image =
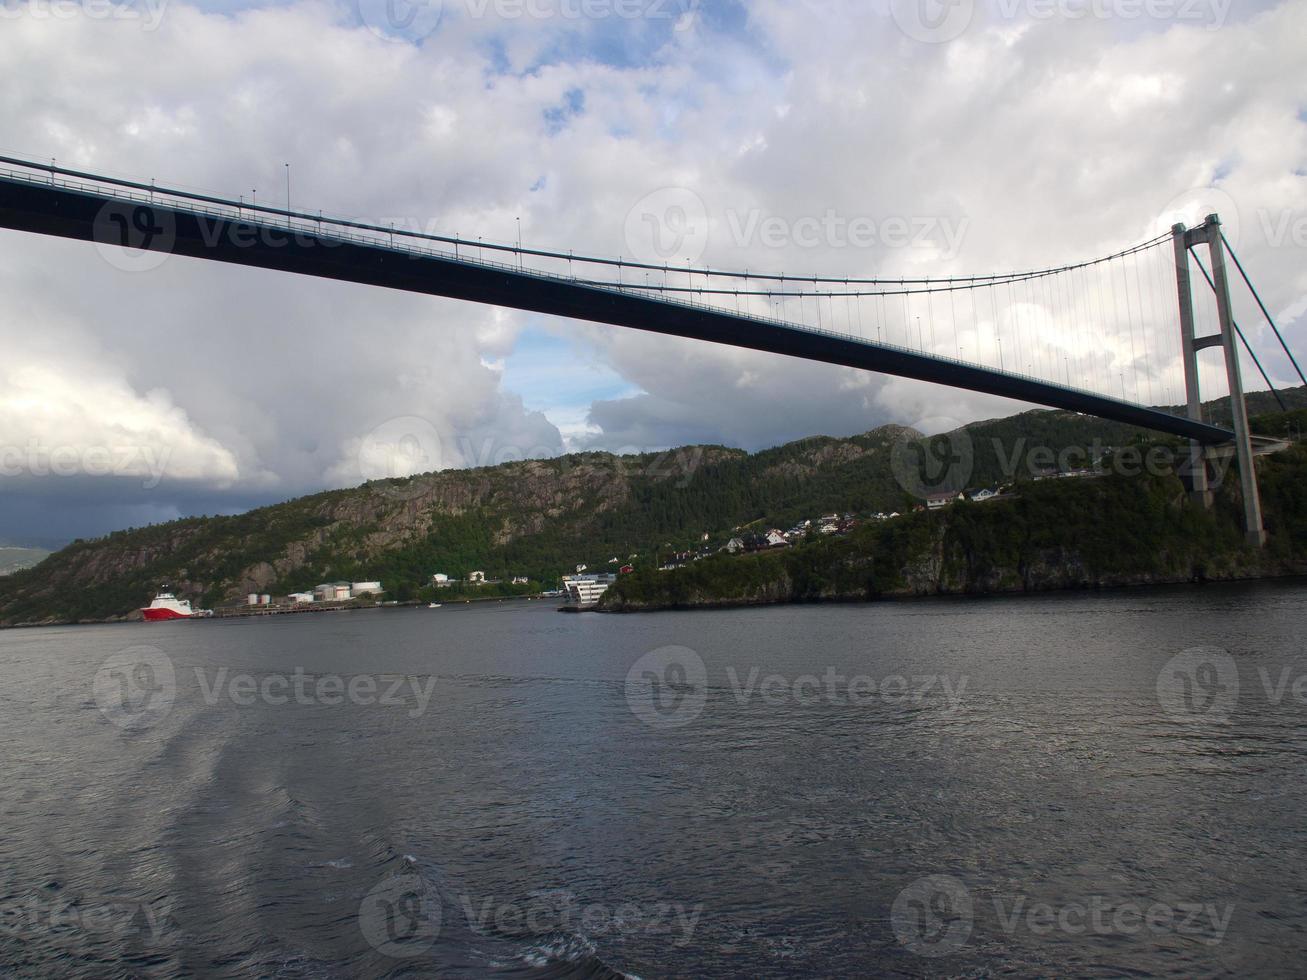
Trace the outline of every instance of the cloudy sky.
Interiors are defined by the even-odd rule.
[[[1092,257],[1153,236],[1177,219],[1220,210],[1292,341],[1303,347],[1307,241],[1307,4],[1292,0],[836,0],[351,0],[295,3],[158,0],[0,0],[0,154],[283,205],[290,162],[295,207],[501,242],[531,246],[608,255],[657,255],[660,241],[641,219],[648,209],[701,201],[686,249],[716,267],[863,275],[977,275]],[[708,441],[756,449],[814,433],[853,434],[890,421],[931,427],[1019,410],[1013,403],[859,372],[612,328],[173,257],[146,270],[84,243],[0,233],[0,542],[58,541],[195,513],[229,512],[378,475],[376,448],[397,432],[416,433],[422,469],[475,465],[584,447],[630,450]],[[824,215],[934,222],[928,240],[859,242],[750,232],[749,216],[795,222]],[[1287,360],[1268,357],[1276,381],[1289,382]]]

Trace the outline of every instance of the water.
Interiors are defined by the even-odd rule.
[[[613,616],[564,616],[542,603],[0,632],[0,967],[18,976],[612,976],[1059,975],[1299,975],[1307,941],[1307,793],[1306,583],[1086,595]],[[1221,648],[1172,660],[1189,647]]]

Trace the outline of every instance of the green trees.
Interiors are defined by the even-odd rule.
[[[1209,512],[1190,503],[1177,476],[1160,472],[1029,482],[1012,498],[977,504],[962,502],[942,511],[908,514],[895,520],[864,525],[845,538],[812,538],[786,550],[739,556],[719,556],[667,573],[647,572],[620,580],[600,603],[612,609],[869,598],[882,595],[1036,590],[1273,573],[1307,565],[1307,446],[1263,459],[1260,478],[1272,543],[1266,554],[1245,547],[1236,504],[1237,481],[1225,480],[1215,509]]]
[[[816,437],[754,454],[712,446],[625,458],[596,453],[434,474],[305,497],[235,516],[191,518],[76,542],[32,569],[0,579],[0,623],[91,620],[121,615],[147,602],[163,582],[209,607],[254,591],[282,594],[337,580],[380,580],[391,600],[512,595],[552,587],[578,564],[611,571],[611,557],[638,569],[614,594],[638,599],[762,601],[779,593],[794,598],[852,597],[935,588],[1019,588],[1052,562],[1084,578],[1205,574],[1204,554],[1222,556],[1212,570],[1252,561],[1241,552],[1235,482],[1229,479],[1213,514],[1183,507],[1183,489],[1173,476],[1121,476],[1036,482],[1032,475],[1061,460],[1078,469],[1121,446],[1135,453],[1151,444],[1141,431],[1064,412],[1032,412],[968,426],[960,439],[971,462],[956,477],[970,488],[1016,481],[1018,498],[913,515],[914,500],[895,479],[895,445],[913,434],[893,426],[846,439]],[[719,546],[742,529],[784,528],[831,513],[904,513],[903,518],[866,524],[845,539],[813,535],[797,548],[734,559],[708,559],[666,576],[651,574],[659,555],[697,550]],[[1307,558],[1307,450],[1300,447],[1258,462],[1273,560],[1283,563]],[[474,570],[509,583],[526,575],[533,583],[432,591],[431,576],[438,571],[458,580]],[[1278,436],[1302,422],[1297,412],[1257,420],[1258,427]]]

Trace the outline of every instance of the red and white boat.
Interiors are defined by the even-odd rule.
[[[155,621],[196,618],[206,618],[212,616],[212,612],[208,610],[193,610],[189,601],[184,599],[177,599],[170,591],[160,591],[149,606],[141,609],[143,617],[146,621]]]

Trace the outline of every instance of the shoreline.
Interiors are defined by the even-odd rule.
[[[169,619],[160,622],[210,622],[241,619],[268,618],[291,615],[420,609],[429,610],[428,602],[407,601],[392,605],[380,604],[357,606],[346,604],[305,604],[301,607],[230,607],[225,611],[214,610],[212,616],[198,616],[187,619]],[[52,627],[63,627],[147,624],[137,609],[135,615],[131,614],[94,620],[32,622],[0,624],[0,630],[33,629]],[[556,597],[535,595],[531,596],[496,596],[450,599],[441,603],[440,607],[506,602],[543,601]]]
[[[1002,589],[967,591],[956,590],[924,591],[894,591],[875,596],[840,595],[794,598],[713,599],[667,603],[624,603],[616,608],[601,606],[591,611],[616,616],[665,612],[691,612],[789,606],[866,605],[953,600],[957,601],[1085,595],[1124,592],[1134,590],[1172,590],[1297,581],[1307,582],[1307,568],[1298,570],[1246,576],[1226,576],[1113,582],[1028,589]]]
[[[1121,593],[1133,591],[1149,592],[1176,591],[1187,589],[1299,582],[1307,585],[1307,570],[1270,575],[1115,583],[1027,590],[955,591],[912,593],[889,593],[874,597],[843,596],[774,600],[726,600],[676,604],[585,609],[581,611],[618,616],[672,612],[705,612],[788,606],[841,606],[916,603],[944,600],[959,602],[1021,598],[1049,598]],[[113,625],[145,625],[145,620],[124,618],[93,621],[13,624],[0,626],[0,630]],[[427,608],[424,603],[408,603],[396,606],[340,607],[318,609],[313,612],[356,612]],[[456,600],[446,605],[468,605],[502,602],[544,601],[540,596]],[[212,620],[256,618],[277,615],[273,613],[243,615],[235,614],[206,618]],[[555,611],[563,611],[561,604]]]

